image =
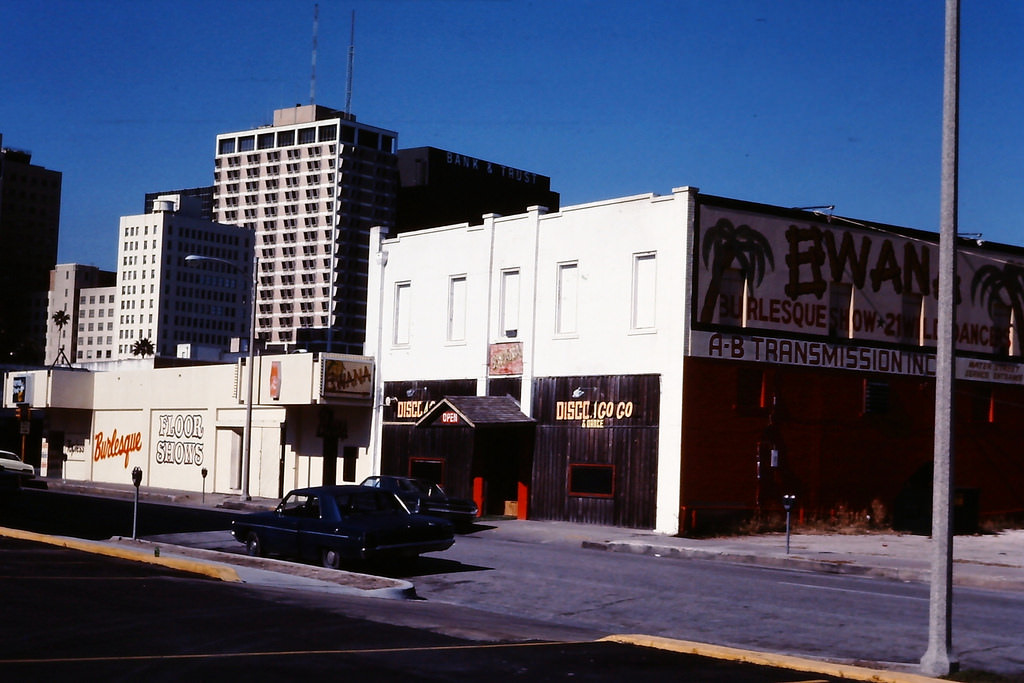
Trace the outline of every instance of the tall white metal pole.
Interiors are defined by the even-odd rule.
[[[932,676],[947,675],[958,668],[952,649],[952,494],[954,439],[953,418],[953,387],[955,376],[956,267],[958,152],[959,49],[959,0],[945,0],[945,40],[940,227],[938,300],[939,304],[936,367],[936,389],[932,510],[932,549],[928,647],[920,662],[923,672]]]
[[[376,333],[376,349],[373,400],[374,404],[373,421],[371,432],[371,474],[377,475],[381,473],[380,469],[382,456],[382,427],[384,403],[384,382],[382,370],[383,337],[385,326],[383,321],[386,267],[389,253],[380,246],[384,236],[382,228],[374,228],[370,239],[376,246],[376,260],[378,267],[377,277],[379,278],[377,296],[378,302]]]
[[[258,267],[259,257],[255,256],[253,262],[253,268],[250,307],[250,328],[248,338],[246,414],[243,435],[242,480],[242,499],[246,501],[251,500],[250,489],[250,469],[254,375],[256,336],[256,307]]]

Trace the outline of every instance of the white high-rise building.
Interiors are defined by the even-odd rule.
[[[50,365],[113,359],[116,335],[116,302],[115,273],[87,265],[71,263],[57,265],[51,273],[48,300],[45,364]],[[58,326],[56,316],[65,313],[64,323]]]
[[[268,347],[285,350],[300,348],[361,353],[365,329],[369,232],[373,226],[389,228],[394,224],[397,186],[396,133],[358,123],[351,114],[315,105],[276,110],[272,125],[217,136],[213,217],[217,222],[243,226],[255,234],[258,269],[257,333]]]
[[[201,217],[197,202],[181,195],[169,195],[156,200],[152,213],[121,217],[120,223],[116,290],[118,306],[116,359],[132,358],[135,342],[148,339],[156,356],[175,358],[178,344],[230,348],[232,338],[248,338],[251,309],[253,234],[238,226],[215,223]],[[203,257],[199,260],[185,261],[191,255]]]

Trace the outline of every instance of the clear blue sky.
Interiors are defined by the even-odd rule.
[[[360,121],[398,131],[400,147],[435,146],[548,175],[566,205],[693,185],[711,194],[787,206],[834,204],[841,215],[929,230],[938,230],[944,6],[943,0],[666,0],[601,2],[581,0],[324,0],[319,3],[316,103],[344,108],[351,11],[356,10],[356,48],[352,110]],[[34,163],[64,172],[59,260],[115,268],[118,217],[142,212],[145,192],[212,184],[215,135],[271,122],[273,109],[309,103],[314,2],[307,0],[0,1],[0,132],[5,146],[30,150]],[[1024,4],[1016,0],[962,1],[960,229],[1000,242],[1024,245]]]

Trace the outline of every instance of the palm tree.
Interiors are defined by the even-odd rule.
[[[70,316],[67,312],[65,308],[55,312],[52,316],[52,320],[57,327],[59,332],[59,336],[62,336],[63,328],[67,325],[70,320]]]
[[[1017,326],[1024,322],[1024,267],[1009,263],[1002,266],[986,265],[978,269],[972,280],[971,289],[972,302],[978,294],[980,299],[984,301],[988,313],[995,322],[998,317],[999,306],[1009,306],[1012,312],[1012,325]]]
[[[149,355],[154,355],[155,351],[154,347],[150,339],[146,338],[142,338],[134,342],[131,348],[131,352],[133,356],[138,356],[144,358]]]
[[[704,233],[701,251],[704,265],[708,266],[709,258],[713,258],[710,268],[711,275],[700,316],[700,322],[707,323],[712,322],[721,292],[722,278],[727,270],[737,262],[748,286],[759,284],[764,278],[766,261],[774,270],[774,261],[770,243],[761,233],[744,224],[735,227],[728,219],[722,218]]]
[[[52,321],[58,329],[58,353],[54,361],[55,366],[62,358],[69,367],[70,364],[65,353],[65,347],[63,343],[63,338],[64,328],[70,321],[70,316],[67,312],[66,307],[56,312],[51,316]]]

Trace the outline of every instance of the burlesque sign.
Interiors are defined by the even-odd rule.
[[[108,433],[101,431],[96,432],[93,437],[93,461],[98,463],[109,459],[117,460],[123,458],[123,468],[128,468],[131,454],[142,452],[142,432],[120,432],[115,428]]]
[[[722,326],[934,348],[937,331],[938,246],[935,237],[896,233],[895,229],[859,226],[839,218],[811,222],[702,204],[696,262],[695,326]],[[1000,355],[1011,349],[1011,321],[1024,321],[1024,290],[1021,286],[1024,264],[1014,262],[1003,254],[972,247],[959,249],[956,340],[959,350]]]

